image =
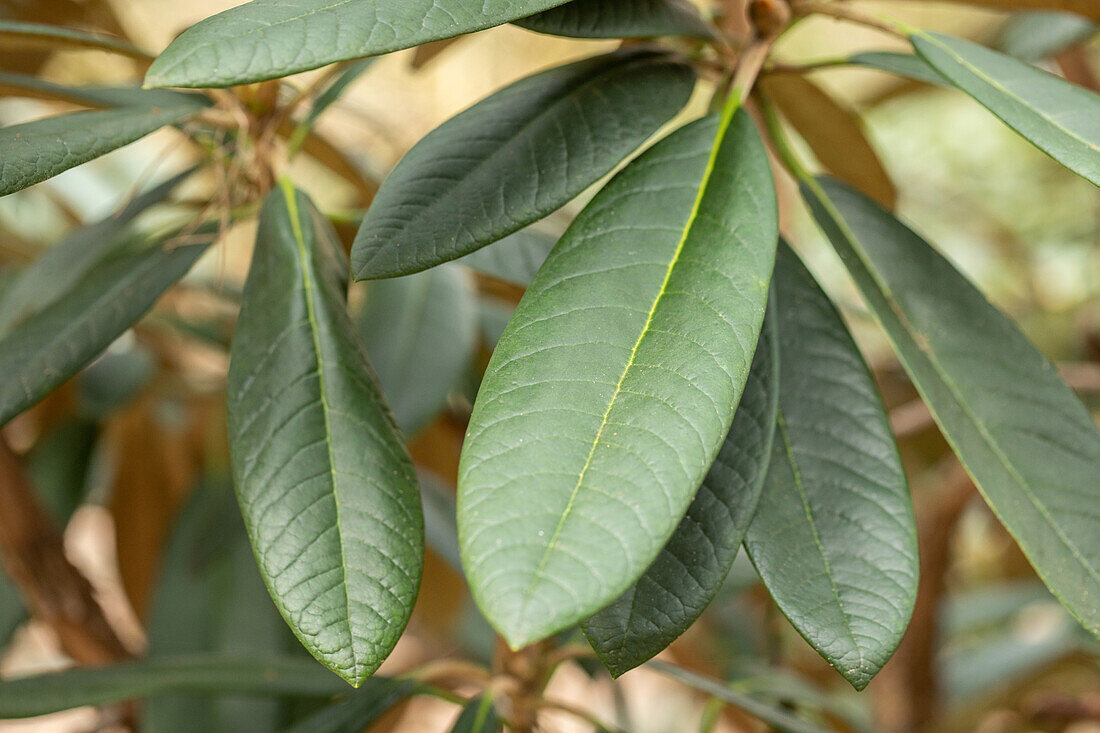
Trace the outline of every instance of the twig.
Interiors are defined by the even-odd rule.
[[[814,14],[825,15],[872,28],[899,38],[907,38],[906,34],[898,27],[872,16],[852,9],[846,5],[824,2],[820,0],[795,0],[791,3],[792,9],[797,16],[804,16]]]

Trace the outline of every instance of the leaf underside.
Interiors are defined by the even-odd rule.
[[[692,36],[705,39],[714,37],[713,29],[687,0],[574,0],[550,10],[513,22],[519,26],[537,32],[553,35],[580,38],[643,38],[665,36]]]

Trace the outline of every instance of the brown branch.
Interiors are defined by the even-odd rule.
[[[56,633],[63,651],[78,663],[94,665],[120,661],[132,656],[118,637],[95,597],[93,587],[69,561],[64,553],[62,536],[39,504],[21,464],[4,439],[0,438],[0,528],[0,554],[7,572],[19,590],[33,617],[50,626]]]

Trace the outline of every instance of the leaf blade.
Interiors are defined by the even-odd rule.
[[[708,39],[715,37],[713,30],[694,7],[683,0],[573,0],[555,8],[515,21],[515,25],[544,34],[578,38],[638,38],[668,36],[687,36]]]

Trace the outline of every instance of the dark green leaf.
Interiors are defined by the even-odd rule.
[[[456,503],[453,491],[444,486],[439,478],[425,471],[417,471],[422,493],[422,501],[425,524],[425,533],[427,544],[459,574],[462,570],[457,536],[456,517]]]
[[[153,242],[141,247],[119,247],[104,256],[58,300],[36,312],[13,329],[0,342],[0,374],[5,375],[0,385],[0,425],[32,406],[52,390],[82,369],[147,312],[167,289],[184,276],[208,245],[204,243],[165,247],[166,242]]]
[[[686,630],[696,620],[715,597],[729,573],[759,499],[772,446],[779,390],[777,342],[774,330],[774,306],[769,306],[750,372],[731,427],[715,461],[672,537],[642,577],[612,604],[582,623],[582,630],[614,678],[652,658]]]
[[[146,78],[146,86],[224,87],[286,76],[341,60],[378,55],[507,23],[561,4],[563,0],[340,0],[254,0],[202,21],[179,36],[152,64]]]
[[[533,31],[554,35],[581,38],[625,38],[671,36],[692,36],[707,39],[714,37],[714,30],[687,0],[573,0],[566,4],[515,22],[515,24]]]
[[[367,289],[366,300],[357,320],[359,330],[382,389],[401,429],[408,435],[414,434],[445,409],[449,393],[459,385],[473,358],[477,345],[478,314],[475,288],[469,271],[454,265],[445,265],[414,275],[371,283]]]
[[[956,86],[974,98],[1040,149],[1068,168],[1096,185],[1100,185],[1100,96],[1025,63],[970,42],[939,34],[920,31],[910,36],[914,47],[926,61]]]
[[[496,733],[502,730],[500,721],[491,697],[487,695],[472,699],[465,707],[452,728],[450,733]]]
[[[385,713],[415,692],[417,684],[411,681],[377,678],[366,681],[362,688],[350,694],[344,699],[320,710],[286,729],[282,733],[361,733]]]
[[[269,195],[261,213],[257,242],[232,345],[228,390],[229,434],[235,484],[243,515],[262,574],[281,613],[308,651],[356,687],[369,677],[390,652],[407,623],[419,585],[423,555],[423,530],[418,489],[410,460],[379,390],[345,307],[344,267],[335,233],[306,197],[285,181]]]
[[[0,39],[11,46],[24,45],[71,46],[109,51],[141,59],[149,59],[149,55],[123,40],[111,36],[48,24],[0,19]]]
[[[1046,58],[1084,41],[1097,32],[1097,24],[1074,13],[1058,12],[1031,12],[1014,14],[1001,30],[998,40],[998,50],[1023,61],[1032,62]]]
[[[444,123],[418,143],[386,178],[365,217],[351,255],[356,279],[387,277],[420,271],[466,254],[518,230],[556,210],[604,176],[682,108],[692,92],[694,77],[689,67],[665,54],[642,50],[627,50],[556,68],[517,82]]]
[[[745,549],[778,606],[807,641],[857,689],[863,689],[893,653],[908,624],[916,594],[918,563],[915,528],[906,479],[890,427],[869,371],[837,311],[790,248],[781,245],[773,283],[778,307],[780,389],[778,425],[763,494],[745,539]]]
[[[919,81],[942,86],[948,83],[939,73],[918,56],[907,53],[885,52],[865,52],[855,54],[848,58],[845,63],[875,69]]]
[[[457,262],[494,278],[524,287],[528,286],[556,242],[556,238],[547,233],[532,227],[528,227],[505,237],[492,245],[477,250],[458,259]]]
[[[6,680],[0,686],[0,718],[6,719],[38,716],[79,707],[101,705],[165,694],[235,695],[296,697],[328,697],[347,692],[347,684],[310,660],[279,658],[234,658],[211,655],[193,655],[184,657],[167,657],[93,668],[81,668]]]
[[[803,188],[814,214],[836,248],[944,434],[985,497],[1048,586],[1077,619],[1095,635],[1100,629],[1100,516],[1084,508],[1100,506],[1100,436],[1089,413],[1058,376],[1054,368],[1014,326],[925,241],[872,202],[834,181],[808,182]]]
[[[460,464],[458,518],[464,566],[476,601],[515,649],[586,618],[621,595],[651,564],[682,518],[728,432],[748,374],[764,313],[777,236],[774,190],[764,150],[747,113],[709,118],[677,130],[630,164],[595,197],[550,254],[513,316],[490,362],[473,413]]]
[[[178,122],[201,110],[204,104],[181,95],[177,104],[162,106],[134,106],[110,110],[75,112],[12,126],[0,128],[0,196],[9,194],[45,180],[64,171],[87,162],[141,138],[164,126]]]

